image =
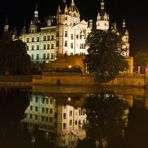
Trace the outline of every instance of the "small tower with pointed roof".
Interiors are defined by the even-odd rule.
[[[108,30],[109,28],[109,16],[105,11],[105,4],[104,0],[101,0],[101,2],[100,7],[101,7],[99,12],[98,13],[96,24],[96,29],[103,30]]]
[[[4,25],[4,32],[8,32],[9,31],[9,27],[8,20],[6,17],[6,21]]]
[[[123,20],[122,25],[122,30],[121,35],[122,33],[123,48],[126,48],[128,50],[125,52],[125,56],[127,56],[128,58],[129,54],[129,50],[130,46],[129,43],[129,34],[126,26],[126,22],[124,18]]]

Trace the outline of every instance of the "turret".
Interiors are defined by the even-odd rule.
[[[9,27],[8,20],[6,17],[6,21],[4,27],[4,32],[8,32],[9,31]]]
[[[37,3],[35,9],[34,14],[34,18],[35,24],[38,24],[39,23],[38,12]]]
[[[129,47],[130,49],[129,40],[129,35],[128,31],[126,27],[126,23],[124,18],[123,20],[122,25],[122,38],[123,44],[123,48],[127,49],[126,53],[125,51],[125,56],[129,56]]]
[[[105,5],[104,0],[102,0],[100,5],[101,9],[100,7],[100,12],[98,12],[98,14],[96,24],[96,29],[104,30],[108,30],[109,28],[109,16],[105,11]]]

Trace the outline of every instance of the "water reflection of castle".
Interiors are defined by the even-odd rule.
[[[44,136],[50,135],[51,134],[55,134],[56,138],[55,142],[57,146],[61,147],[66,146],[72,147],[77,144],[77,141],[79,137],[81,139],[85,137],[85,131],[83,128],[83,126],[86,121],[86,114],[84,109],[79,108],[75,108],[69,105],[58,104],[54,98],[40,95],[32,95],[30,99],[30,103],[28,107],[25,112],[25,117],[22,121],[23,124],[27,124],[27,128],[31,134],[32,133],[33,133],[36,128],[41,131],[43,132]]]

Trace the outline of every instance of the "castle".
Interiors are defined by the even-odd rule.
[[[35,62],[44,62],[48,63],[55,60],[59,57],[65,55],[83,55],[87,54],[87,47],[85,46],[85,42],[88,35],[91,31],[94,25],[95,26],[97,30],[98,29],[107,31],[108,29],[112,29],[112,31],[116,31],[116,32],[121,34],[123,42],[125,43],[123,48],[127,48],[128,49],[125,53],[124,55],[129,58],[129,34],[126,28],[126,24],[124,19],[123,22],[122,27],[122,31],[120,33],[118,30],[115,23],[112,25],[110,25],[109,15],[105,10],[105,4],[104,0],[101,1],[100,6],[101,7],[99,12],[98,13],[96,23],[97,24],[93,25],[93,20],[86,21],[80,19],[80,13],[76,5],[75,4],[74,0],[71,0],[71,2],[70,6],[67,6],[66,1],[64,4],[64,8],[58,7],[57,11],[56,16],[49,16],[46,20],[46,25],[42,27],[38,27],[40,26],[40,21],[38,17],[38,11],[37,6],[34,12],[34,16],[33,20],[31,20],[29,28],[29,31],[26,30],[26,26],[24,26],[19,38],[24,42],[27,44],[27,51],[30,56],[32,61]]]

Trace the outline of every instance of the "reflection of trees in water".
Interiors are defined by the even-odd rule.
[[[134,107],[130,109],[129,116],[129,120],[127,129],[125,137],[124,142],[123,148],[147,148],[148,146],[148,140],[147,142],[148,138],[148,110],[145,109],[141,107]]]
[[[0,128],[0,147],[5,148],[9,147],[14,148],[23,147],[24,144],[25,148],[27,146],[26,137],[26,133],[22,131],[22,135],[19,126],[19,121],[23,118],[25,109],[26,109],[29,103],[29,93],[24,92],[26,91],[22,91],[19,89],[0,89]]]
[[[122,99],[121,99],[112,92],[104,92],[94,95],[90,95],[90,96],[86,98],[86,100],[84,104],[84,107],[87,111],[87,117],[88,123],[86,126],[86,131],[87,135],[86,139],[81,142],[80,141],[79,147],[85,146],[88,147],[96,147],[97,144],[99,148],[104,147],[110,147],[116,143],[120,140],[122,136],[122,132],[125,127],[125,121],[123,118],[125,114],[125,111],[127,108],[128,107],[126,102]]]

